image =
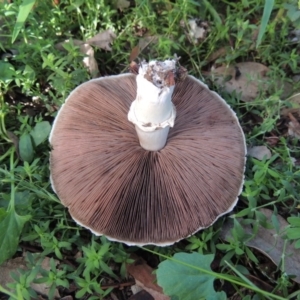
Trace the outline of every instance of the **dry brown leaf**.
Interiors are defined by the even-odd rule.
[[[224,47],[220,48],[214,52],[210,54],[206,60],[205,61],[206,64],[211,62],[214,61],[220,57],[224,56],[228,53],[229,49],[229,47]]]
[[[97,77],[99,73],[98,65],[97,62],[94,57],[94,49],[87,43],[83,41],[75,39],[71,39],[73,40],[67,40],[63,42],[61,42],[55,45],[56,49],[60,50],[61,51],[65,51],[65,49],[64,45],[68,43],[72,43],[74,45],[79,47],[81,53],[86,55],[83,59],[83,63],[84,65],[89,71],[93,78]]]
[[[110,45],[116,37],[115,33],[110,29],[99,33],[85,42],[77,39],[67,40],[63,42],[59,43],[55,46],[59,50],[64,51],[65,49],[64,45],[67,43],[72,43],[80,48],[80,52],[86,55],[86,56],[83,60],[84,65],[89,71],[93,78],[97,77],[99,73],[97,62],[94,56],[94,49],[91,47],[94,46],[108,51],[112,51]]]
[[[8,137],[14,145],[16,150],[16,155],[17,153],[18,158],[20,158],[19,149],[19,139],[13,132],[9,131],[7,131],[7,135]]]
[[[95,35],[95,36],[87,40],[86,43],[88,43],[88,44],[105,50],[110,51],[112,50],[110,46],[115,38],[116,38],[116,36],[112,29],[108,29]]]
[[[281,115],[286,117],[287,115],[288,117],[289,113],[295,113],[300,114],[300,93],[297,93],[293,95],[288,99],[287,100],[291,105],[291,107],[283,107],[281,110]]]
[[[206,38],[207,34],[210,30],[210,28],[208,22],[200,20],[201,19],[191,19],[188,21],[189,31],[188,33],[190,38],[194,43],[197,43],[202,40]]]
[[[279,267],[282,257],[283,251],[285,246],[284,265],[285,267],[284,271],[289,275],[295,275],[296,277],[292,279],[300,284],[300,251],[294,247],[294,244],[290,244],[288,243],[285,245],[284,234],[284,230],[288,225],[285,219],[279,215],[277,216],[279,223],[279,235],[275,229],[267,229],[261,226],[259,228],[257,233],[255,237],[246,243],[247,246],[254,248],[258,250],[272,260],[275,265]],[[222,239],[228,241],[232,237],[230,232],[233,227],[232,222],[226,222],[222,228],[221,235]],[[268,222],[270,222],[273,211],[266,209],[260,209],[259,211],[265,215]],[[253,231],[250,225],[243,225],[244,230],[246,234],[252,235]]]
[[[296,137],[298,140],[300,137],[300,125],[298,121],[292,114],[293,113],[289,113],[290,123],[289,121],[288,128],[288,134],[293,137]]]
[[[136,46],[132,49],[132,50],[130,54],[129,61],[131,62],[135,60],[138,56],[140,52],[140,49],[138,45]]]
[[[116,0],[115,3],[115,7],[121,11],[122,11],[130,6],[130,2],[126,0]]]
[[[158,39],[156,36],[147,36],[142,38],[141,38],[138,43],[138,45],[133,48],[130,54],[130,56],[129,60],[131,61],[135,60],[142,51],[151,43],[156,43]]]
[[[261,89],[264,90],[266,87],[266,82],[268,79],[265,74],[270,70],[267,67],[259,63],[253,62],[241,62],[243,63],[238,63],[234,66],[223,66],[215,69],[211,71],[211,74],[217,84],[223,87],[226,92],[231,93],[235,90],[237,94],[241,94],[241,100],[247,102],[252,101],[258,96]]]
[[[94,49],[88,44],[84,44],[80,46],[80,52],[86,55],[83,59],[83,63],[84,65],[89,71],[93,78],[97,77],[99,73],[98,65],[96,60],[94,57]]]
[[[252,147],[248,147],[247,150],[247,155],[255,158],[259,160],[265,159],[263,158],[270,159],[272,155],[270,150],[265,146],[256,146]]]
[[[55,47],[58,50],[62,51],[66,51],[66,48],[64,46],[67,44],[74,44],[72,45],[77,46],[79,47],[84,44],[84,41],[79,40],[75,39],[69,39],[71,40],[66,40],[62,42],[56,44]]]
[[[156,300],[153,296],[144,290],[142,290],[138,292],[133,294],[128,300]]]
[[[281,91],[280,97],[284,99],[292,93],[292,86],[289,82],[278,79],[277,80],[271,79],[266,75],[269,70],[269,68],[260,63],[252,62],[242,62],[237,64],[233,66],[222,66],[215,69],[211,70],[210,74],[212,78],[218,85],[222,87],[224,91],[231,93],[235,91],[237,95],[240,95],[242,101],[249,102],[255,100],[259,96],[260,92],[266,92],[271,93],[272,89],[277,91],[280,87]]]
[[[163,292],[162,288],[155,283],[156,281],[156,277],[153,273],[153,269],[141,258],[134,256],[135,261],[133,264],[127,265],[127,271],[130,275],[134,277],[137,285],[146,291],[153,296],[155,300],[168,300],[171,298],[163,294]]]
[[[18,258],[11,259],[3,263],[0,267],[0,285],[4,287],[9,283],[11,283],[14,281],[10,276],[11,272],[15,273],[19,273],[18,270],[19,269],[27,270],[26,262],[24,257],[16,257]],[[49,292],[50,287],[45,283],[37,284],[32,282],[31,286],[35,291],[43,295],[47,296]],[[42,262],[42,268],[49,271],[51,269],[50,266],[50,259],[46,256]],[[60,297],[58,290],[56,288],[55,293],[55,297]]]
[[[146,36],[142,38],[139,41],[138,45],[140,49],[140,51],[142,51],[151,43],[156,43],[158,41],[158,37],[156,36]]]

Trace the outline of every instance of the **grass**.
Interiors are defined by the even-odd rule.
[[[162,260],[180,252],[196,252],[200,255],[214,254],[216,265],[212,274],[218,279],[215,289],[227,292],[227,298],[231,300],[236,293],[242,299],[271,299],[272,295],[247,280],[244,274],[250,274],[268,283],[274,293],[274,299],[300,299],[299,285],[287,275],[283,262],[276,267],[273,274],[263,272],[263,265],[267,260],[263,254],[245,245],[248,238],[243,229],[244,224],[252,225],[254,238],[260,224],[274,228],[278,222],[278,214],[291,221],[284,238],[287,243],[295,240],[299,248],[299,217],[300,174],[298,165],[292,163],[292,158],[299,160],[300,152],[298,140],[287,135],[287,118],[280,114],[282,107],[290,105],[287,97],[282,97],[280,90],[275,88],[265,91],[253,101],[245,103],[233,94],[226,94],[206,76],[212,65],[227,65],[247,61],[261,62],[270,68],[269,81],[273,83],[278,80],[292,82],[292,76],[298,73],[300,58],[296,44],[289,41],[291,30],[298,26],[299,17],[296,1],[275,1],[248,0],[238,1],[190,1],[186,0],[168,1],[130,1],[130,7],[120,9],[120,1],[67,0],[49,1],[0,1],[0,110],[0,263],[24,253],[28,269],[13,275],[13,282],[6,286],[0,286],[0,291],[14,299],[28,299],[37,298],[37,294],[31,286],[31,282],[43,282],[51,286],[47,298],[53,299],[57,288],[62,296],[71,294],[78,299],[108,299],[111,292],[121,295],[106,283],[126,280],[126,263],[132,262],[130,255],[134,251],[147,258],[147,252],[134,247],[130,248],[92,235],[74,223],[50,187],[49,178],[49,146],[47,140],[50,128],[58,109],[72,90],[81,83],[92,78],[82,63],[83,55],[78,46],[68,45],[66,52],[58,50],[56,45],[67,39],[87,40],[102,31],[112,29],[116,35],[111,51],[95,48],[95,56],[102,76],[126,72],[132,50],[147,36],[154,37],[140,49],[139,59],[166,59],[176,54],[181,57],[180,63],[193,75],[203,80],[212,88],[219,91],[237,113],[247,138],[247,145],[267,145],[272,152],[272,158],[260,161],[250,157],[247,162],[244,188],[237,206],[230,218],[234,220],[232,242],[225,242],[219,237],[227,215],[212,226],[177,244],[166,248],[146,247],[152,254]],[[188,37],[186,24],[192,16],[209,22],[210,29],[205,39],[196,44]],[[265,216],[259,211],[262,207],[270,209],[273,213],[272,221],[266,225]],[[41,262],[45,257],[50,257],[50,267],[46,270],[42,269]],[[34,5],[28,8],[28,16],[20,14],[20,5]],[[226,50],[212,62],[209,58],[220,49]],[[299,90],[299,83],[293,82],[293,91]],[[276,144],[269,144],[270,137],[276,138]],[[225,284],[226,280],[231,283],[229,287]]]

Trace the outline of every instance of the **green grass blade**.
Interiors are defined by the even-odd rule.
[[[266,30],[267,25],[269,21],[271,13],[273,9],[274,4],[274,0],[265,0],[265,4],[261,24],[259,31],[258,37],[256,43],[256,49],[260,45],[262,38]]]
[[[213,17],[214,18],[214,22],[218,25],[221,25],[222,23],[222,21],[219,15],[213,6],[210,2],[211,1],[205,0],[203,0],[203,3],[206,8],[210,13]]]
[[[19,8],[19,11],[12,35],[12,43],[14,43],[22,27],[23,27],[26,20],[30,12],[36,1],[37,0],[23,0],[23,1]]]

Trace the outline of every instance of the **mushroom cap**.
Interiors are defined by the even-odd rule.
[[[166,146],[160,151],[148,151],[141,148],[134,126],[126,118],[131,103],[136,97],[136,77],[133,73],[91,80],[77,87],[70,95],[56,117],[50,137],[52,149],[50,158],[51,180],[53,188],[76,222],[98,235],[105,235],[110,239],[133,245],[153,244],[162,246],[171,244],[211,225],[221,216],[232,210],[242,189],[246,150],[244,135],[235,114],[222,98],[208,89],[206,85],[190,75],[176,84],[172,99],[177,111],[175,126],[170,130]]]

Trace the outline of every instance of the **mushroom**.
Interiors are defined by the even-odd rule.
[[[219,217],[231,211],[236,204],[243,185],[246,149],[245,138],[236,115],[222,98],[197,79],[189,75],[183,76],[182,68],[177,66],[177,60],[167,60],[163,62],[154,61],[141,63],[138,74],[125,74],[94,79],[82,84],[71,93],[59,111],[54,123],[49,139],[52,147],[50,159],[51,179],[52,187],[77,223],[89,229],[96,235],[105,235],[111,240],[123,242],[129,245],[140,245],[153,244],[162,246],[169,245],[213,224]]]

